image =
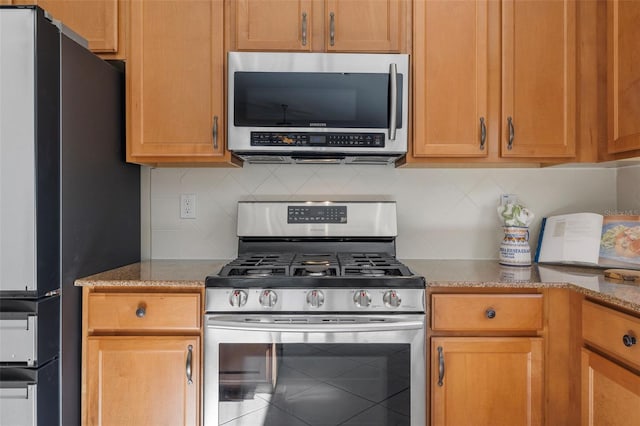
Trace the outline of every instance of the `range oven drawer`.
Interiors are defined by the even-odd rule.
[[[7,299],[0,300],[0,339],[3,343],[0,347],[0,366],[24,366],[33,367],[41,365],[51,360],[59,355],[60,341],[59,319],[60,315],[60,299],[58,295],[40,301]]]
[[[58,398],[59,400],[58,360],[56,359],[37,369],[27,368],[0,368],[0,425],[23,426],[41,426],[57,424],[59,417]]]

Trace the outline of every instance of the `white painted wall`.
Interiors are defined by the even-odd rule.
[[[377,199],[396,200],[399,225],[397,256],[401,258],[454,259],[496,259],[502,233],[496,211],[500,193],[515,193],[537,216],[531,230],[531,248],[535,248],[540,220],[545,215],[585,211],[602,213],[632,205],[640,208],[639,184],[640,167],[614,168],[472,169],[444,169],[438,168],[406,169],[378,166],[315,165],[245,165],[242,169],[210,168],[163,168],[143,170],[143,204],[148,206],[148,216],[142,220],[147,229],[143,231],[143,253],[145,258],[162,259],[230,259],[236,257],[236,203],[240,200],[310,199],[314,200]],[[179,199],[181,193],[196,193],[196,219],[179,219]],[[625,202],[617,205],[617,197],[623,197]],[[623,178],[617,181],[618,172]]]

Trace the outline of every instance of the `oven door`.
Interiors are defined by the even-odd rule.
[[[207,315],[205,333],[204,424],[208,426],[221,425],[281,426],[312,425],[423,426],[425,422],[425,338],[424,315],[263,315]]]

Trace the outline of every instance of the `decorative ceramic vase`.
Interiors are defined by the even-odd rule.
[[[503,226],[504,233],[504,237],[500,245],[499,262],[500,264],[510,266],[531,266],[531,254],[529,244],[529,232],[528,227]]]

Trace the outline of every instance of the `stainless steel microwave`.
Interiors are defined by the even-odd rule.
[[[229,52],[228,60],[228,148],[237,156],[251,163],[347,163],[390,164],[407,153],[408,113],[409,59],[407,54],[294,53]]]

